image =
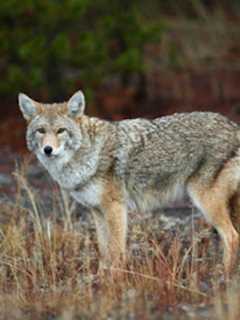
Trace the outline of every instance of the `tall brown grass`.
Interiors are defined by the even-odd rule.
[[[41,194],[31,186],[25,175],[27,168],[24,166],[15,172],[17,187],[16,199],[14,203],[0,203],[0,319],[129,319],[206,319],[201,317],[206,314],[208,319],[226,319],[235,320],[240,318],[240,308],[239,304],[240,292],[238,283],[239,272],[234,276],[234,280],[226,284],[221,281],[222,273],[218,247],[219,241],[212,245],[208,238],[211,233],[204,223],[200,220],[189,222],[189,233],[186,238],[180,227],[172,233],[154,228],[156,217],[142,219],[130,214],[130,223],[127,267],[98,273],[98,263],[99,259],[93,223],[90,216],[84,219],[78,218],[74,213],[74,207],[67,195],[54,187],[51,191],[52,204],[48,210],[41,205]]]

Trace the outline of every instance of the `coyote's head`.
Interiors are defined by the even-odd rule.
[[[48,104],[43,104],[35,101],[26,95],[21,93],[19,95],[19,105],[24,117],[28,121],[27,136],[27,141],[28,149],[36,154],[40,161],[45,164],[57,159],[58,159],[62,162],[68,161],[73,155],[75,151],[79,149],[82,141],[82,134],[81,127],[79,124],[85,108],[85,100],[82,92],[78,91],[70,98],[68,102]]]

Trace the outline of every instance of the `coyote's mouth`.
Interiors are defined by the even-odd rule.
[[[61,155],[59,153],[55,153],[57,154],[53,153],[50,155],[45,155],[46,158],[50,160],[52,160],[57,158]]]

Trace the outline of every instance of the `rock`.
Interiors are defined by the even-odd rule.
[[[0,176],[0,186],[2,187],[9,186],[13,183],[13,179],[12,178],[9,174],[1,173]]]

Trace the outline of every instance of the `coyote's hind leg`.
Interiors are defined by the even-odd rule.
[[[221,189],[220,184],[216,184],[210,188],[206,186],[204,187],[197,181],[193,181],[189,183],[188,188],[189,194],[195,204],[202,212],[210,223],[215,227],[219,234],[223,242],[224,246],[224,263],[225,271],[227,275],[231,273],[236,262],[238,250],[239,242],[239,237],[237,232],[234,228],[230,218],[230,211],[228,205],[228,194],[225,187]]]
[[[240,191],[237,191],[231,198],[229,202],[229,207],[231,211],[231,219],[235,229],[236,229],[239,234],[240,234]]]

